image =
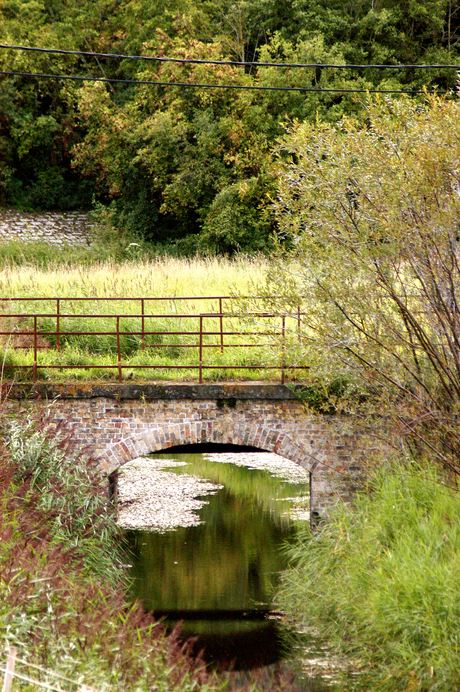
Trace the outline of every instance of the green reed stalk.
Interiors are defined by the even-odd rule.
[[[349,663],[344,672],[343,689],[393,692],[397,690],[442,691],[460,689],[460,637],[458,625],[460,612],[460,496],[441,483],[434,470],[403,463],[388,466],[375,477],[368,494],[357,499],[355,507],[338,507],[322,530],[313,536],[302,533],[295,547],[289,548],[292,568],[285,574],[278,601],[297,627],[315,627],[333,651],[344,654]]]

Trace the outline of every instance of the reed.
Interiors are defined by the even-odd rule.
[[[342,689],[390,692],[398,690],[425,691],[457,690],[460,684],[460,657],[458,625],[460,614],[460,496],[442,483],[434,470],[400,462],[380,470],[372,482],[369,494],[359,497],[354,508],[339,506],[322,531],[312,537],[304,530],[295,546],[290,548],[291,568],[285,573],[279,595],[279,605],[286,610],[297,627],[316,627],[330,649],[349,658],[349,668],[343,672]]]

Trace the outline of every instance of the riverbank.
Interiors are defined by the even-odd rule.
[[[359,497],[354,507],[339,507],[320,533],[311,536],[305,530],[290,551],[292,567],[285,573],[277,604],[287,612],[290,621],[296,628],[313,627],[332,652],[352,662],[341,671],[341,690],[392,692],[397,690],[453,692],[460,689],[460,663],[458,622],[460,617],[460,499],[457,492],[448,487],[432,468],[422,468],[402,462],[382,469],[375,476],[367,494]]]

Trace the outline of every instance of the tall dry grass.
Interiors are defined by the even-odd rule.
[[[31,263],[21,266],[7,265],[0,269],[0,297],[88,297],[185,296],[230,295],[236,293],[254,293],[256,284],[263,282],[267,266],[265,258],[242,257],[230,260],[223,258],[175,258],[161,257],[151,260],[126,261],[121,263],[105,261],[89,266],[84,264],[73,264],[71,256],[67,264],[57,264],[44,269]]]

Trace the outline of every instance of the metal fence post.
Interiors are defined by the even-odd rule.
[[[34,315],[34,353],[33,374],[33,378],[34,384],[37,380],[37,354],[38,350],[37,335],[37,317],[38,316]]]
[[[202,371],[203,349],[203,315],[200,315],[200,323],[199,346],[199,382],[201,385],[202,381]]]
[[[58,352],[60,352],[61,348],[60,341],[60,300],[58,297],[56,300],[56,325],[57,339],[56,344]]]
[[[221,353],[225,352],[224,351],[224,347],[223,328],[223,308],[222,297],[219,297],[219,302],[220,322],[220,337]]]
[[[117,316],[117,347],[118,363],[118,367],[119,381],[121,384],[122,380],[121,356],[120,335],[120,318],[121,317]]]
[[[281,383],[284,384],[285,380],[285,324],[286,316],[282,314],[282,350],[281,357],[282,355],[281,370]]]
[[[141,300],[141,304],[142,324],[142,351],[145,351],[145,306],[144,304],[145,302],[143,297]]]

